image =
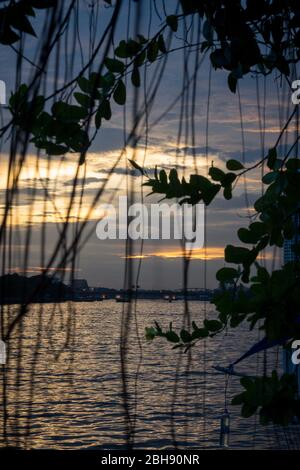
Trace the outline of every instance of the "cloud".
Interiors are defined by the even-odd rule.
[[[215,154],[220,152],[220,149],[208,146],[209,147],[203,146],[183,146],[178,149],[174,146],[175,147],[168,147],[163,149],[164,153],[172,155],[177,155],[175,154],[179,151],[180,155],[184,154],[188,156],[193,156],[194,154],[200,156],[206,155],[206,153],[215,155]]]
[[[81,178],[77,179],[77,185],[80,186],[83,184],[86,186],[95,183],[102,183],[107,181],[107,178],[89,177],[85,178]],[[64,186],[73,186],[74,182],[74,179],[71,179],[64,182]]]
[[[212,203],[207,210],[213,211],[217,210],[218,211],[235,211],[238,209],[247,209],[247,202],[249,203],[249,208],[253,208],[254,203],[259,196],[259,193],[254,193],[250,192],[246,201],[245,194],[236,195],[233,193],[232,199],[228,201],[222,197],[217,197]]]
[[[90,150],[90,151],[95,152],[104,152],[113,150],[122,149],[124,145],[124,132],[122,128],[107,128],[103,127],[99,133],[97,133],[96,137]]]
[[[42,198],[45,196],[45,190],[42,188],[33,187],[27,186],[29,187],[18,187],[17,191],[15,191],[14,196],[14,203],[17,202],[21,205],[24,203],[24,199],[22,200],[18,200],[18,196],[26,196],[30,197],[35,196],[35,201],[39,198],[43,199]],[[7,193],[5,189],[1,189],[0,192],[0,199],[4,201],[5,199],[6,193]]]
[[[140,172],[132,168],[120,167],[116,167],[118,168],[113,169],[112,174],[122,175],[139,176],[140,176]],[[111,173],[111,169],[110,168],[107,168],[99,170],[102,173],[109,174]]]

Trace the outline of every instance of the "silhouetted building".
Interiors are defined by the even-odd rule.
[[[284,264],[289,263],[287,262],[295,261],[300,259],[300,255],[296,255],[296,254],[293,248],[296,244],[300,243],[300,232],[299,234],[300,226],[300,215],[298,212],[293,218],[295,229],[296,227],[295,233],[292,239],[288,240],[284,240],[283,252],[284,260]]]
[[[52,278],[44,275],[39,275],[28,277],[15,273],[13,274],[7,274],[0,277],[0,304],[11,303],[44,302],[59,302],[71,298],[71,289],[61,282],[57,281],[56,279],[54,283]]]
[[[87,280],[83,279],[74,279],[72,282],[71,286],[73,290],[80,291],[82,291],[89,290],[89,286]]]

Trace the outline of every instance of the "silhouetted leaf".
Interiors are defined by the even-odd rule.
[[[84,93],[75,92],[74,95],[74,97],[79,104],[84,107],[89,108],[92,106],[92,101],[89,95],[83,94]]]
[[[288,170],[295,171],[299,171],[300,169],[300,162],[299,158],[290,158],[286,163],[286,167]]]
[[[178,20],[176,16],[174,15],[170,15],[166,17],[166,21],[168,25],[172,30],[172,31],[176,32],[178,28]]]
[[[163,184],[167,184],[168,182],[168,180],[167,175],[165,170],[161,170],[159,173],[159,178],[161,183]]]
[[[237,83],[237,79],[231,72],[228,76],[228,85],[231,92],[236,93]]]
[[[101,126],[102,120],[102,116],[98,109],[95,116],[95,125],[98,130]]]
[[[250,251],[247,249],[243,247],[236,247],[231,245],[227,245],[225,249],[225,260],[228,262],[237,264],[241,264],[245,261],[246,261],[249,255]]]
[[[156,331],[154,327],[146,327],[145,330],[145,335],[146,339],[151,341],[152,340],[154,339],[156,335]]]
[[[131,159],[129,159],[130,164],[136,169],[143,175],[145,174],[145,172],[143,168],[139,165],[138,164],[137,162]]]
[[[246,403],[244,403],[242,407],[241,412],[242,417],[247,418],[248,418],[255,414],[257,410],[257,406],[250,405]]]
[[[167,340],[171,342],[176,343],[180,341],[180,339],[178,335],[173,331],[168,331],[165,336],[166,336]]]
[[[187,343],[191,342],[192,338],[191,334],[186,330],[184,329],[180,331],[180,336],[181,340],[185,343]]]
[[[124,71],[125,66],[123,62],[122,62],[117,59],[106,58],[104,61],[105,64],[108,70],[113,73],[123,73]]]
[[[209,336],[209,332],[207,328],[198,328],[194,330],[192,334],[192,340],[206,338]]]
[[[244,169],[244,165],[240,162],[236,160],[232,159],[231,159],[227,161],[226,164],[227,169],[231,171],[236,171]]]
[[[139,87],[140,85],[140,74],[139,70],[137,66],[134,66],[131,76],[131,80],[132,84],[136,87]]]
[[[116,86],[115,90],[113,94],[113,97],[116,103],[120,105],[124,105],[126,101],[126,88],[122,80],[119,80]]]
[[[163,53],[166,53],[167,51],[163,35],[161,34],[160,34],[157,42],[159,50]]]
[[[0,43],[5,45],[9,45],[13,44],[19,40],[20,38],[20,36],[16,33],[7,25],[0,31]]]
[[[220,169],[212,166],[209,170],[209,174],[214,181],[218,181],[222,182],[225,176],[225,173]]]
[[[58,145],[53,143],[49,143],[44,147],[45,149],[47,154],[50,155],[62,155],[68,152],[69,149],[66,147],[62,145]]]
[[[147,49],[147,57],[149,61],[151,63],[155,61],[157,57],[159,49],[158,47],[158,43],[155,41],[151,41]]]
[[[46,9],[57,6],[56,5],[58,0],[30,0],[31,5],[35,8],[38,9]]]
[[[226,186],[224,189],[223,194],[225,199],[228,200],[232,199],[232,189],[231,184],[230,186]]]
[[[52,109],[53,115],[58,118],[67,121],[76,121],[76,122],[82,119],[86,118],[88,113],[86,109],[82,107],[74,105],[70,105],[64,102],[60,101],[53,104]]]
[[[235,279],[239,277],[239,271],[233,268],[225,267],[223,268],[222,268],[217,272],[216,277],[218,281],[223,282],[233,281]]]
[[[26,16],[27,15],[20,13],[22,12],[18,12],[19,14],[10,15],[9,18],[9,22],[12,27],[22,32],[24,32],[31,35],[36,37],[35,31],[34,30],[30,22]]]
[[[92,92],[93,88],[93,86],[90,81],[86,78],[82,76],[78,78],[77,82],[80,88],[84,93],[88,93],[89,94]]]
[[[234,405],[239,405],[243,404],[244,400],[244,393],[240,393],[242,394],[237,395],[232,399],[231,404]]]
[[[263,183],[268,184],[269,184],[273,183],[276,179],[277,177],[277,173],[275,172],[271,172],[266,174],[265,174],[262,179]]]
[[[98,119],[97,117],[98,123],[100,118],[103,118],[107,120],[110,120],[112,115],[111,110],[110,104],[109,100],[105,99],[107,100],[103,100],[99,106],[96,116],[98,115]]]
[[[181,5],[184,15],[188,15],[197,12],[199,8],[198,2],[196,2],[193,0],[180,0]]]
[[[212,332],[216,332],[222,328],[223,326],[223,325],[220,321],[216,320],[206,320],[208,319],[204,320],[204,325],[208,330]]]
[[[267,164],[270,169],[273,169],[277,158],[277,152],[276,148],[271,148],[268,153],[268,155]]]
[[[213,38],[213,30],[209,21],[207,19],[204,23],[203,27],[203,31],[202,32],[205,39],[210,42]]]

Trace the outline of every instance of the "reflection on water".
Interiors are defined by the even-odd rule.
[[[124,414],[120,359],[120,332],[122,309],[124,305],[109,300],[98,303],[87,303],[52,305],[33,305],[23,324],[16,329],[10,342],[10,351],[6,377],[7,441],[10,445],[18,445],[37,448],[111,448],[124,447],[126,443],[126,422]],[[160,301],[139,301],[137,307],[137,324],[141,338],[142,352],[137,339],[136,326],[133,319],[128,336],[127,376],[128,380],[128,400],[131,418],[135,430],[134,439],[135,447],[152,448],[172,447],[174,443],[171,421],[173,403],[173,421],[176,441],[180,447],[218,447],[220,418],[225,406],[225,377],[213,369],[214,365],[227,365],[244,352],[258,337],[257,331],[251,334],[241,334],[241,329],[201,343],[191,351],[191,355],[183,353],[161,339],[148,343],[144,338],[144,328],[158,319],[166,328],[171,320],[174,328],[182,326],[183,303],[179,301],[171,304]],[[247,420],[240,419],[238,409],[229,406],[231,417],[231,429],[230,442],[232,447],[255,448],[277,447],[279,441],[273,427],[263,428],[253,419]],[[259,355],[240,366],[239,370],[249,373],[262,372],[263,358]],[[191,319],[200,325],[204,314],[204,304],[200,302],[190,302]],[[240,390],[239,379],[233,376],[229,381],[227,401]],[[280,361],[277,352],[268,353],[267,369]],[[211,307],[207,305],[208,315],[213,315]],[[1,426],[4,421],[1,413]]]

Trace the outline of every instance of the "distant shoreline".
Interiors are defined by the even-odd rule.
[[[138,286],[126,290],[122,289],[113,289],[102,287],[90,287],[85,279],[74,279],[70,285],[66,284],[59,279],[43,275],[39,275],[28,277],[14,273],[5,275],[0,277],[0,305],[24,305],[34,303],[45,303],[80,302],[91,302],[102,301],[108,299],[114,299],[118,302],[126,302],[137,299],[152,300],[164,300],[168,302],[172,302],[185,299],[191,301],[199,300],[202,301],[210,301],[215,291],[208,289],[201,288],[187,289],[178,289],[174,290],[168,289],[154,290],[142,289]]]
[[[68,299],[70,300],[65,300],[51,301],[53,300],[45,301],[32,301],[29,305],[33,304],[37,305],[46,304],[54,304],[61,303],[59,304],[68,303],[80,304],[83,303],[85,304],[90,303],[99,303],[99,304],[103,302],[103,300],[92,300],[94,301],[86,300],[72,300]],[[169,303],[163,298],[146,298],[140,297],[136,299],[134,297],[132,300],[133,303],[135,300],[152,301],[161,301],[165,303]],[[19,306],[24,305],[24,303],[11,301],[12,302],[1,302],[0,305],[5,306],[9,305],[12,306]],[[196,299],[188,299],[188,302],[204,302],[209,300],[194,298]],[[175,302],[184,302],[184,299],[176,299],[178,300],[173,300],[172,303]],[[107,301],[115,301],[115,299],[113,298],[109,298],[104,300],[104,302]]]

